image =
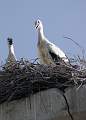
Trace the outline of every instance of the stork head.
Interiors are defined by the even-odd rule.
[[[9,46],[13,44],[13,42],[12,38],[8,38],[7,41],[8,39],[8,44]]]
[[[38,30],[43,30],[43,28],[42,21],[38,19],[38,20],[35,21],[35,28]]]

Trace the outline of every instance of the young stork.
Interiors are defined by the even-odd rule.
[[[63,51],[58,47],[54,44],[49,41],[48,40],[45,36],[43,30],[43,25],[41,21],[42,20],[37,19],[39,20],[35,21],[35,28],[37,29],[38,35],[38,45],[37,43],[38,53],[39,59],[41,64],[55,64],[62,61],[67,64],[68,62],[69,64],[69,61],[67,57]]]
[[[9,38],[7,39],[8,43],[8,56],[6,62],[6,66],[5,67],[11,66],[11,65],[15,64],[17,60],[14,52],[13,42],[12,38]]]

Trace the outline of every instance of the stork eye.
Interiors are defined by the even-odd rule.
[[[39,20],[38,23],[40,23]]]

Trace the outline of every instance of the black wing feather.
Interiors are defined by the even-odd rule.
[[[49,51],[49,53],[54,62],[59,62],[63,60],[57,55],[53,52],[51,51]]]

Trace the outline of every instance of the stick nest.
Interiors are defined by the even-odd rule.
[[[5,101],[9,101],[22,98],[27,96],[30,97],[31,95],[44,90],[52,88],[57,88],[65,92],[66,89],[72,87],[76,86],[79,87],[85,84],[86,82],[86,71],[85,67],[83,70],[79,65],[78,68],[74,68],[73,66],[69,65],[65,65],[60,63],[54,66],[52,65],[41,65],[37,63],[27,61],[22,59],[23,60],[17,61],[17,63],[13,65],[12,65],[9,67],[2,66],[0,72],[0,104],[4,102]]]

